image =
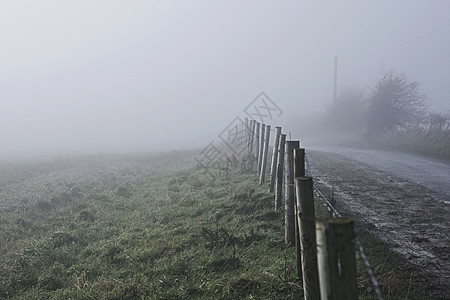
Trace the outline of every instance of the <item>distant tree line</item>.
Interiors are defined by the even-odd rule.
[[[343,133],[364,133],[370,135],[384,133],[391,131],[398,130],[403,131],[412,129],[446,131],[450,130],[450,114],[447,112],[430,112],[428,109],[428,100],[417,81],[411,81],[403,74],[391,70],[383,73],[381,78],[377,81],[374,87],[367,93],[362,89],[354,87],[349,87],[341,88],[336,98],[328,105],[323,120],[326,120],[326,129],[329,131]]]

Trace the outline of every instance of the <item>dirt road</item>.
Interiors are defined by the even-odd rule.
[[[397,176],[406,179],[411,182],[419,184],[436,192],[435,197],[439,200],[450,204],[450,162],[448,162],[423,156],[399,152],[361,149],[357,149],[334,147],[326,148],[312,148],[313,150],[322,151],[340,154],[344,156],[368,165],[380,170]]]
[[[423,283],[424,288],[430,289],[445,299],[450,291],[450,207],[449,203],[450,197],[450,167],[445,163],[420,157],[375,151],[347,150],[336,148],[326,152],[308,150],[307,154],[310,164],[310,172],[317,184],[325,189],[334,186],[338,210],[356,219],[358,224],[379,238],[387,242],[393,250],[403,255],[414,270],[413,278]]]

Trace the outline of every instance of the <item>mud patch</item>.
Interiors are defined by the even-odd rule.
[[[414,270],[414,277],[419,282],[424,282],[423,286],[445,297],[450,289],[450,265],[449,259],[450,231],[450,206],[442,202],[436,200],[437,193],[422,186],[380,170],[350,159],[338,154],[314,151],[308,151],[308,157],[310,164],[309,172],[318,186],[326,192],[330,191],[332,186],[334,187],[336,206],[339,211],[345,215],[355,218],[357,223],[375,236],[391,245],[391,249],[403,255]]]

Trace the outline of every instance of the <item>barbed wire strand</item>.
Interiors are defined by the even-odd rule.
[[[356,236],[355,241],[358,247],[358,250],[364,262],[366,270],[372,282],[373,287],[376,294],[379,300],[384,300],[381,291],[379,284],[374,274],[371,266],[368,260],[368,258],[366,254],[360,241],[359,236]]]
[[[374,290],[379,300],[384,300],[381,291],[380,286],[376,278],[364,249],[359,238],[357,231],[355,229],[355,240],[357,247],[357,249],[364,263],[365,269],[368,274],[372,284]],[[313,184],[313,188],[317,195],[324,201],[324,205],[327,207],[328,211],[332,213],[333,218],[340,217],[342,216],[323,194],[315,184]],[[308,173],[311,175],[311,169],[309,161],[305,154],[305,161]]]

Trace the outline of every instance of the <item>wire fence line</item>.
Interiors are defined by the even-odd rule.
[[[354,240],[357,247],[357,251],[362,259],[364,263],[364,265],[372,284],[372,286],[379,300],[385,300],[381,292],[380,286],[374,274],[373,270],[359,238],[358,232],[355,229],[355,236]],[[332,204],[324,195],[317,186],[317,185],[313,183],[314,191],[320,199],[324,202],[323,204],[331,214],[333,218],[338,218],[343,217]],[[308,175],[312,175],[311,172],[311,166],[309,160],[305,154],[305,162]]]
[[[269,147],[272,139],[269,134],[276,131],[272,126],[263,124],[261,126],[261,132],[256,132],[253,128],[254,125],[245,124],[245,126],[241,126],[240,131],[237,132],[237,138],[227,146],[238,147],[243,151],[236,151],[243,157],[250,155],[255,155],[258,162],[258,172],[260,176],[260,184],[264,184],[268,154],[267,152],[283,152],[278,149],[282,146],[274,141],[272,147]],[[356,231],[354,230],[352,236],[352,240],[356,245],[356,251],[363,260],[365,269],[370,279],[373,288],[379,300],[384,300],[381,292],[380,287],[369,262]],[[333,205],[332,200],[331,203],[313,182],[312,189],[330,213],[333,218],[341,218],[342,216]],[[303,174],[313,178],[311,171],[312,171],[310,163],[306,155],[304,155],[304,167]],[[290,180],[287,174],[285,180],[280,186],[284,185],[286,189],[295,189],[295,185],[292,181],[294,176],[290,175]],[[296,213],[287,210],[288,205],[286,201],[285,217],[287,221],[289,218],[296,219]],[[289,140],[285,140],[286,148],[289,143],[300,142],[298,141],[292,141],[289,132]],[[292,161],[284,161],[285,167],[290,166],[296,164]],[[293,225],[288,223],[293,223],[286,221],[286,232],[290,232],[287,225]],[[293,244],[288,242],[289,236],[286,235],[286,240],[287,244]],[[294,170],[286,169],[286,174]],[[299,148],[299,143],[292,149]],[[286,192],[285,198],[289,198]],[[253,120],[252,123],[258,123]]]

